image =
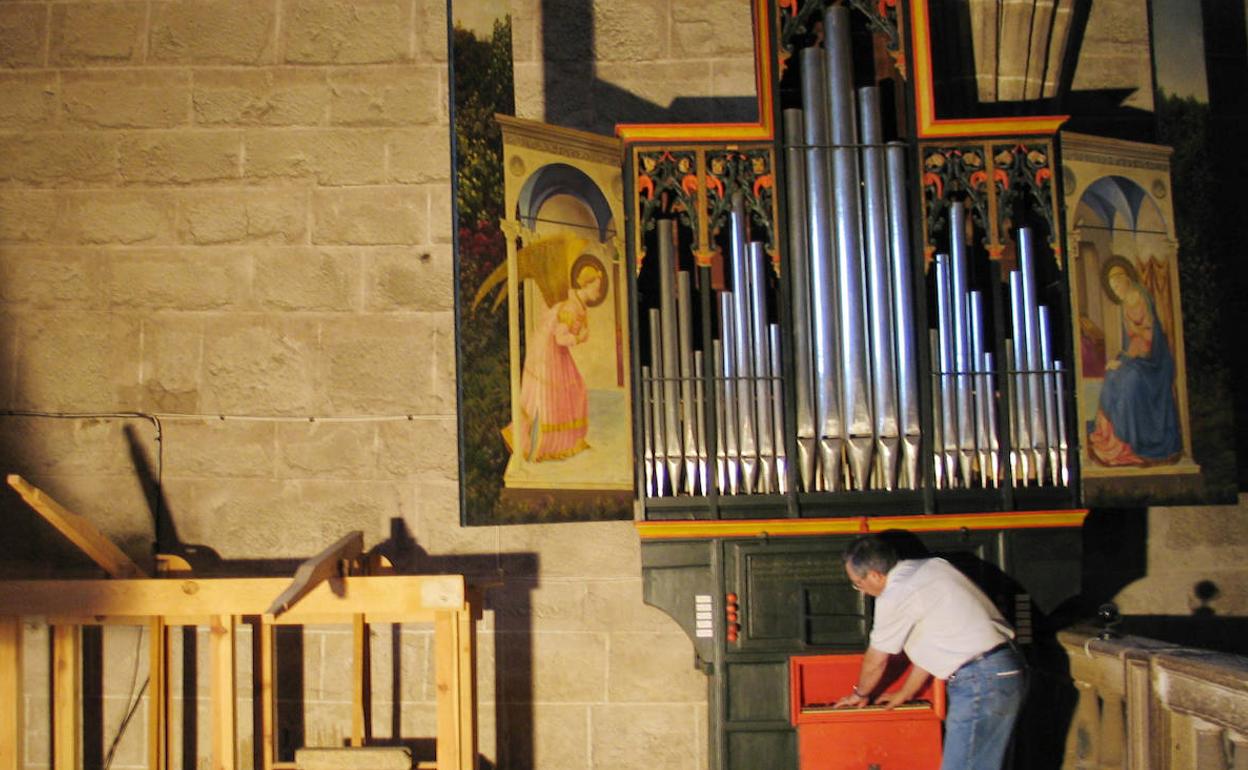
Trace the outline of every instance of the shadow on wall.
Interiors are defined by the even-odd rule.
[[[756,94],[735,97],[677,97],[665,107],[638,96],[599,77],[597,70],[594,3],[590,0],[541,0],[543,83],[546,122],[608,135],[613,134],[615,125],[620,123],[729,122],[752,122],[758,120]],[[748,25],[739,32],[748,38],[753,32]]]

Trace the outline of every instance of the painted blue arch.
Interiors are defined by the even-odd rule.
[[[572,196],[586,204],[593,214],[598,230],[599,242],[606,241],[613,216],[609,205],[600,188],[583,171],[565,163],[552,163],[541,167],[528,177],[521,189],[517,205],[519,218],[528,229],[535,229],[537,215],[547,200],[556,195],[565,194]]]
[[[1129,229],[1133,230],[1137,229],[1140,207],[1147,196],[1145,190],[1132,180],[1118,175],[1110,175],[1098,179],[1089,186],[1082,196],[1081,202],[1087,205],[1112,229],[1114,222],[1114,213],[1120,213],[1126,221]]]

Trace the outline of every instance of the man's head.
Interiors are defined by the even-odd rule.
[[[846,572],[851,584],[858,590],[873,597],[881,594],[887,582],[887,574],[898,561],[897,552],[888,542],[877,535],[863,535],[850,542],[843,555]]]

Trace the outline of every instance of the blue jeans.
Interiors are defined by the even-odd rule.
[[[1015,724],[1027,690],[1027,665],[1021,654],[1011,647],[1005,647],[981,659],[964,665],[948,678],[946,690],[948,702],[941,770],[1001,770]]]

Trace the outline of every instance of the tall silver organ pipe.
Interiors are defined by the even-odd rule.
[[[1011,271],[1009,275],[1011,322],[1013,337],[1013,355],[1010,364],[1012,383],[1011,387],[1013,443],[1012,459],[1016,463],[1015,474],[1017,484],[1025,485],[1030,476],[1032,444],[1031,422],[1028,406],[1030,399],[1027,377],[1025,373],[1027,357],[1026,347],[1027,341],[1024,314],[1024,299],[1021,277],[1018,271]]]
[[[656,496],[654,468],[654,430],[651,399],[651,391],[653,379],[650,367],[644,364],[641,368],[642,378],[642,411],[643,433],[643,465],[645,492],[646,496]]]
[[[963,484],[970,486],[975,439],[973,427],[974,420],[969,376],[971,357],[969,353],[969,331],[967,315],[967,258],[965,238],[965,208],[959,203],[954,203],[950,208],[950,251],[949,255],[950,303],[952,327],[953,379],[957,426],[957,440],[959,464]]]
[[[723,404],[723,418],[726,460],[725,471],[727,491],[731,494],[737,494],[739,490],[741,457],[738,431],[739,427],[737,403],[738,397],[738,372],[736,366],[737,339],[735,334],[733,312],[733,293],[722,291],[719,295],[722,371],[724,391]]]
[[[756,440],[758,456],[757,491],[767,494],[774,492],[776,473],[774,441],[770,341],[767,328],[765,265],[767,258],[763,243],[755,241],[749,243],[746,277],[748,290],[749,328],[751,343],[753,384],[752,403],[756,410]]]
[[[727,460],[727,418],[726,405],[727,401],[724,358],[722,341],[716,338],[712,343],[712,364],[714,375],[713,381],[712,408],[708,410],[714,412],[716,431],[716,488],[722,492],[728,490],[728,480],[729,472]]]
[[[784,414],[783,383],[781,376],[782,368],[782,352],[780,328],[778,324],[769,324],[768,329],[772,391],[772,402],[775,458],[777,491],[782,494],[788,493],[788,468]]]
[[[698,488],[703,495],[709,494],[709,455],[706,386],[702,375],[705,371],[704,351],[700,350],[693,350],[693,367],[696,374],[693,384],[695,408],[695,444],[696,448]]]
[[[902,485],[910,489],[917,489],[920,478],[919,464],[921,426],[918,376],[916,370],[916,348],[914,336],[913,298],[906,176],[906,145],[894,142],[888,145],[886,152],[888,191],[888,222],[895,321],[899,428],[901,433],[904,475]]]
[[[1001,466],[1000,443],[997,418],[997,397],[994,385],[996,381],[993,354],[985,351],[983,358],[984,379],[987,396],[986,418],[990,468],[990,481],[995,487],[1001,483]]]
[[[679,412],[679,387],[678,342],[672,219],[659,219],[657,225],[659,266],[660,304],[659,322],[661,354],[657,360],[661,360],[662,411],[664,418],[665,456],[667,464],[668,479],[674,495],[680,485],[683,464]]]
[[[1039,345],[1038,315],[1036,298],[1032,234],[1029,228],[1020,228],[1018,232],[1019,270],[1021,277],[1023,300],[1024,330],[1026,337],[1026,355],[1024,359],[1028,386],[1028,411],[1031,445],[1038,483],[1042,483],[1047,457],[1047,449],[1044,428],[1044,408]]]
[[[667,447],[662,384],[665,376],[662,366],[663,358],[662,352],[660,312],[659,308],[651,308],[648,313],[651,354],[651,403],[654,443],[654,470],[656,495],[664,495],[667,488]]]
[[[952,487],[957,485],[958,451],[960,440],[958,429],[959,425],[954,383],[953,322],[952,300],[947,255],[938,252],[935,257],[934,270],[937,300],[937,343],[938,363],[935,380],[941,418],[943,446],[935,447],[943,459],[946,485]]]
[[[861,232],[861,211],[856,126],[850,39],[850,8],[838,4],[829,8],[824,18],[828,65],[827,80],[834,195],[833,204],[836,245],[836,268],[840,330],[842,403],[852,488],[864,489],[873,447],[865,314]]]
[[[864,228],[866,251],[868,311],[871,349],[871,391],[874,414],[875,455],[879,475],[886,490],[892,490],[896,479],[899,441],[894,323],[890,269],[885,150],[880,120],[878,87],[865,87],[858,90],[860,130],[862,141],[862,166],[864,205]]]
[[[840,489],[844,428],[841,411],[840,358],[835,263],[835,240],[832,227],[833,211],[831,204],[831,166],[828,148],[829,138],[826,66],[823,52],[814,46],[801,50],[801,87],[803,103],[803,135],[807,146],[805,166],[807,189],[809,272],[815,417],[818,459],[818,488],[832,492]]]
[[[756,433],[756,410],[754,389],[751,385],[754,375],[754,348],[751,324],[749,276],[749,249],[746,239],[746,227],[743,195],[738,192],[733,194],[730,218],[731,271],[733,283],[731,310],[731,318],[735,342],[731,349],[735,356],[735,373],[739,380],[737,386],[737,414],[739,433],[738,445],[742,475],[742,490],[746,493],[753,491],[758,472],[758,447]]]
[[[684,486],[687,494],[695,494],[697,483],[698,432],[695,414],[694,381],[695,376],[694,355],[692,344],[692,321],[690,275],[683,270],[676,273],[676,295],[679,372],[680,419],[682,427],[683,461],[684,468],[683,475]]]
[[[975,443],[981,486],[996,485],[996,480],[992,469],[996,466],[990,455],[987,414],[990,407],[990,385],[989,376],[983,366],[985,352],[983,348],[984,330],[982,293],[978,291],[969,291],[968,296],[968,320],[970,336],[968,360],[971,366],[971,383],[975,416]]]
[[[807,161],[813,150],[805,147],[803,110],[787,109],[783,112],[785,149],[789,258],[787,263],[792,299],[792,313],[794,376],[793,384],[799,479],[802,490],[814,490],[816,461],[816,448],[811,324],[810,252],[807,242],[807,228],[811,217],[807,202]],[[778,376],[781,370],[773,365],[773,375]],[[777,441],[777,447],[782,448],[785,442]],[[826,221],[821,227],[827,230]]]
[[[1055,486],[1060,483],[1060,475],[1056,415],[1056,405],[1057,397],[1055,383],[1048,307],[1041,305],[1037,308],[1039,346],[1039,364],[1042,396],[1044,407],[1044,447],[1046,451],[1050,478]]]

